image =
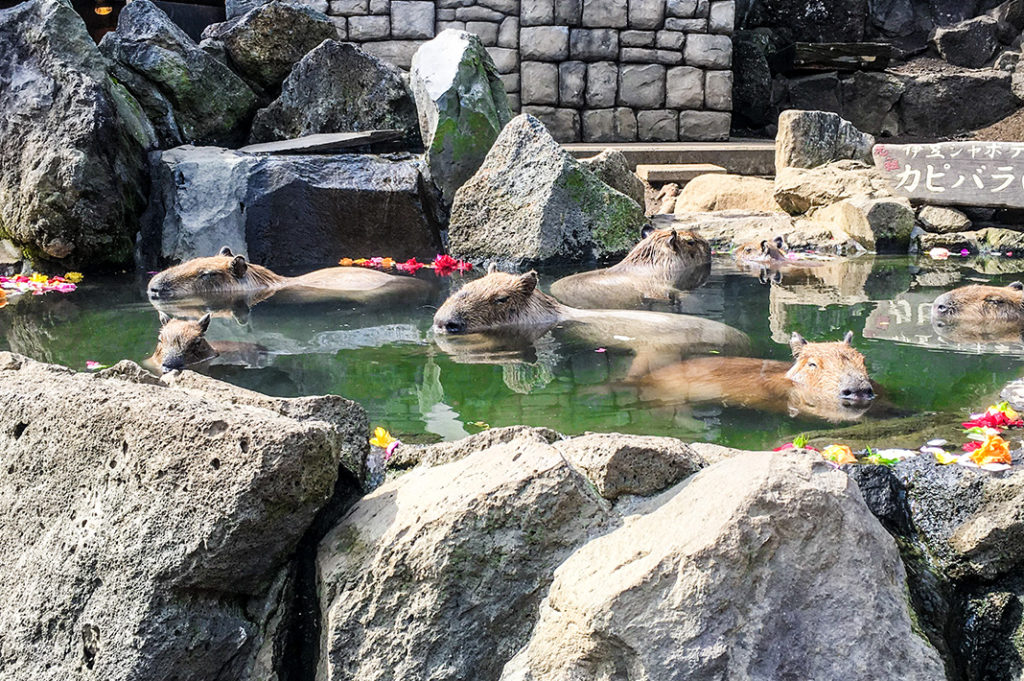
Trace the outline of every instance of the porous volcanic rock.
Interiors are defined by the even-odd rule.
[[[645,206],[645,194],[644,183],[632,170],[625,156],[621,151],[614,149],[606,149],[596,156],[579,160],[581,164],[593,172],[606,184],[631,198],[641,206]]]
[[[775,147],[775,167],[777,173],[787,167],[814,168],[834,161],[850,159],[873,164],[871,151],[875,142],[874,137],[857,130],[853,124],[834,113],[821,111],[786,110],[779,116]]]

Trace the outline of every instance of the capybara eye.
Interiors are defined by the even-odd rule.
[[[501,296],[494,298],[493,301],[496,304],[503,304],[508,302],[509,300],[509,296]]]
[[[817,363],[813,362],[809,362],[807,366],[810,368],[814,369],[818,368],[818,367]]]

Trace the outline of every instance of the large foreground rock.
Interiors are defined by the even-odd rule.
[[[698,176],[686,184],[676,199],[674,211],[679,212],[736,210],[757,211],[783,211],[774,198],[774,185],[771,180],[758,177],[728,174],[707,174]]]
[[[788,167],[779,172],[775,179],[774,198],[783,209],[794,215],[805,213],[813,207],[826,206],[843,199],[855,197],[880,198],[893,196],[891,185],[880,171],[859,161],[839,161],[811,169]]]
[[[366,418],[360,406],[338,397],[272,399],[185,372],[180,386],[162,384],[128,361],[101,374],[82,374],[0,352],[0,444],[4,459],[0,475],[0,538],[7,549],[0,557],[3,582],[0,588],[0,663],[5,681],[181,679],[196,680],[269,678],[272,672],[257,660],[261,647],[272,648],[268,630],[280,604],[284,569],[315,514],[335,490],[340,461],[365,459]]]
[[[157,122],[166,117],[161,98],[170,104],[170,120],[160,129],[166,146],[175,146],[182,143],[230,143],[244,141],[246,128],[256,105],[256,96],[246,84],[226,66],[202,50],[161,10],[148,0],[138,0],[125,6],[118,18],[117,30],[106,35],[100,43],[100,50],[122,67],[131,71],[143,82],[140,88],[135,78],[128,79],[126,85],[139,100],[150,119]],[[146,87],[158,90],[160,97],[153,97]]]
[[[788,110],[781,113],[778,120],[778,130],[775,143],[775,167],[777,173],[786,167],[813,168],[835,161],[850,159],[873,164],[871,151],[875,142],[874,137],[857,130],[853,124],[834,113],[823,111]]]
[[[259,111],[253,124],[250,142],[265,142],[323,133],[348,132],[394,129],[402,130],[409,142],[419,143],[418,120],[411,93],[399,69],[365,52],[355,45],[329,40],[322,43],[303,57],[295,66],[282,85],[281,95],[267,107]]]
[[[57,261],[66,269],[120,265],[130,262],[137,219],[145,204],[146,170],[144,150],[155,145],[155,133],[132,96],[107,75],[108,61],[100,54],[78,14],[62,0],[31,0],[0,12],[0,180],[0,236],[7,237],[38,259]]]
[[[644,223],[644,211],[635,201],[608,186],[564,151],[536,118],[523,113],[505,127],[478,171],[455,195],[449,229],[450,251],[455,256],[475,261],[495,260],[512,265],[565,261],[584,261],[625,252],[635,243],[639,227]]]
[[[906,576],[895,543],[866,507],[855,483],[814,456],[750,453],[722,462],[658,496],[617,529],[588,543],[559,566],[528,646],[503,669],[502,681],[572,681],[578,679],[643,679],[661,681],[703,678],[900,679],[930,681],[946,678],[937,652],[914,631],[905,596]]]
[[[247,255],[255,262],[274,268],[318,267],[335,264],[340,258],[385,255],[402,260],[412,257],[431,259],[441,250],[435,195],[423,177],[424,163],[417,159],[353,154],[306,156],[258,156],[211,147],[184,146],[153,155],[153,190],[142,237],[143,259],[152,265],[214,254],[224,245]]]
[[[500,132],[512,117],[504,87],[494,63],[480,39],[471,33],[448,29],[418,49],[413,58],[410,78],[419,118],[420,131],[433,181],[441,191],[446,203],[451,204],[457,189],[477,171]]]

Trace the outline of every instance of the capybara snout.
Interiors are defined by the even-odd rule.
[[[217,356],[216,352],[205,337],[212,316],[208,313],[197,321],[191,320],[172,319],[162,312],[160,318],[161,325],[158,344],[151,358],[152,364],[159,367],[163,373],[186,368],[204,362]]]
[[[849,331],[841,342],[809,343],[799,334],[794,332],[789,343],[794,356],[794,364],[785,375],[801,389],[811,391],[822,396],[833,395],[843,403],[853,405],[865,404],[874,399],[875,393],[866,369],[863,355],[851,346],[853,333]]]
[[[534,271],[523,274],[510,274],[496,271],[492,268],[485,277],[469,282],[445,301],[434,316],[434,329],[436,333],[453,334],[473,333],[502,328],[514,328],[553,323],[555,316],[553,300],[536,290],[539,275]]]
[[[947,320],[981,324],[999,322],[1014,322],[1024,324],[1024,283],[1014,282],[1006,286],[971,285],[958,288],[938,296],[933,303],[931,312],[933,320]]]

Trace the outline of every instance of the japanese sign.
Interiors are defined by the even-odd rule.
[[[897,194],[928,204],[1024,208],[1024,143],[967,141],[930,144],[875,145],[873,152],[876,167],[885,174]]]

